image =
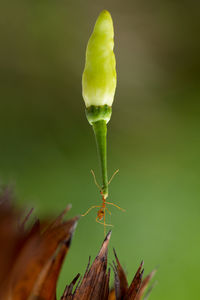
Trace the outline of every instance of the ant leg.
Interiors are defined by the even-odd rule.
[[[111,213],[106,206],[106,209],[111,216]]]
[[[113,174],[110,179],[108,183],[108,186],[110,184],[115,176],[119,171],[119,169],[117,169]]]
[[[94,172],[91,168],[91,173],[92,173],[95,185],[97,186],[100,191],[101,191],[101,188],[96,179],[96,177]]]
[[[92,206],[86,211],[87,212],[81,215],[82,216],[86,216],[92,209],[102,207],[100,206]]]
[[[96,222],[102,225],[104,225],[104,223],[100,222],[98,219],[98,217],[96,217]],[[105,222],[105,226],[109,226],[113,227],[113,225],[111,224],[106,224]]]
[[[120,207],[113,203],[109,202],[104,202],[107,204],[113,205],[114,206],[120,210],[124,211],[125,213],[126,210]]]

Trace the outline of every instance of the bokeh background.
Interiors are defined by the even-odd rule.
[[[84,105],[81,94],[81,77],[84,65],[86,45],[97,17],[102,9],[107,9],[112,13],[115,29],[115,50],[117,62],[118,82],[112,118],[109,124],[108,141],[108,156],[109,176],[119,167],[120,171],[110,186],[110,200],[126,209],[126,214],[112,207],[112,215],[109,220],[114,226],[109,251],[109,262],[113,259],[112,246],[116,249],[120,260],[127,271],[130,282],[141,260],[145,260],[145,273],[150,272],[153,268],[158,267],[156,278],[158,283],[151,295],[151,300],[179,299],[183,300],[195,298],[199,295],[200,247],[200,187],[199,183],[200,165],[200,38],[199,1],[156,0],[132,1],[93,1],[70,0],[50,1],[2,0],[0,7],[0,94],[0,182],[13,184],[20,205],[24,205],[27,209],[34,206],[36,216],[57,215],[69,203],[73,204],[69,217],[85,212],[89,206],[100,203],[100,197],[89,170],[93,168],[99,180],[99,167],[92,129],[87,122],[84,112]],[[80,220],[59,281],[58,296],[79,271],[83,274],[90,254],[94,259],[103,240],[103,227],[95,222],[96,212],[94,211]]]

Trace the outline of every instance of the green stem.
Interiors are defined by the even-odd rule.
[[[108,194],[108,184],[107,165],[107,125],[105,120],[101,120],[92,123],[93,128],[96,139],[97,147],[100,159],[101,168],[103,185],[102,188],[102,192],[105,198],[107,198]]]
[[[111,117],[112,112],[112,108],[110,106],[106,105],[98,106],[92,105],[86,108],[86,115],[89,122],[93,127],[94,132],[96,139],[97,147],[100,159],[101,170],[102,174],[102,179],[103,183],[102,188],[102,193],[106,199],[108,196],[108,186],[107,165],[107,124],[109,121]]]

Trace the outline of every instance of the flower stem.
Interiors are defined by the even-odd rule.
[[[103,182],[102,189],[102,193],[105,198],[109,197],[108,196],[108,184],[107,165],[107,125],[105,120],[100,120],[98,121],[92,123],[92,124],[94,132],[96,138],[96,142],[99,156],[100,160],[101,169],[102,175],[102,184]]]

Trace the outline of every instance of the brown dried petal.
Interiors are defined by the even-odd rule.
[[[75,285],[80,276],[80,274],[77,274],[76,276],[70,284],[71,285],[67,285],[64,292],[62,298],[61,296],[61,300],[69,300],[73,299],[73,295],[75,292],[74,293],[72,292]]]
[[[24,235],[19,232],[18,228],[19,212],[13,209],[11,205],[11,201],[10,197],[11,197],[10,191],[8,188],[1,191],[0,200],[0,241],[1,245],[0,254],[0,292],[1,290],[1,286],[3,286],[6,279],[11,269],[16,256],[16,252],[17,252],[22,240],[23,236]]]
[[[142,269],[143,265],[143,260],[139,267],[131,284],[128,290],[127,294],[124,299],[125,300],[136,300],[136,297],[139,291],[141,285],[143,272],[144,272],[144,269]]]
[[[156,272],[156,270],[153,270],[150,274],[146,276],[144,280],[143,280],[139,291],[137,295],[136,300],[141,300],[144,294],[151,279],[152,279]]]
[[[3,300],[10,299],[21,300],[34,299],[55,300],[55,289],[57,280],[61,265],[69,247],[70,242],[77,220],[77,218],[62,223],[59,216],[53,224],[45,229],[41,234],[36,225],[35,226],[36,230],[31,231],[31,234],[27,237],[12,269],[7,285],[4,289],[4,293]]]
[[[65,257],[68,250],[68,245],[64,243],[53,256],[41,271],[37,280],[35,283],[34,288],[31,295],[28,300],[34,300],[37,298],[41,300],[43,299],[47,300],[55,300],[56,298],[56,286],[59,274]]]
[[[124,298],[127,293],[128,289],[128,284],[125,273],[122,267],[116,254],[115,248],[114,250],[113,248],[115,257],[117,264],[116,266],[114,262],[115,283],[115,289],[116,299],[119,300]]]
[[[142,299],[145,300],[149,299],[149,295],[150,295],[152,290],[157,283],[157,281],[155,281],[149,288],[146,293],[144,298]]]
[[[110,240],[111,232],[109,232],[106,237],[104,241],[100,251],[90,268],[88,266],[85,273],[82,281],[80,285],[73,294],[69,290],[68,286],[62,298],[64,300],[106,300],[108,299],[109,291],[109,284],[110,270],[107,274],[107,251],[109,240]]]

